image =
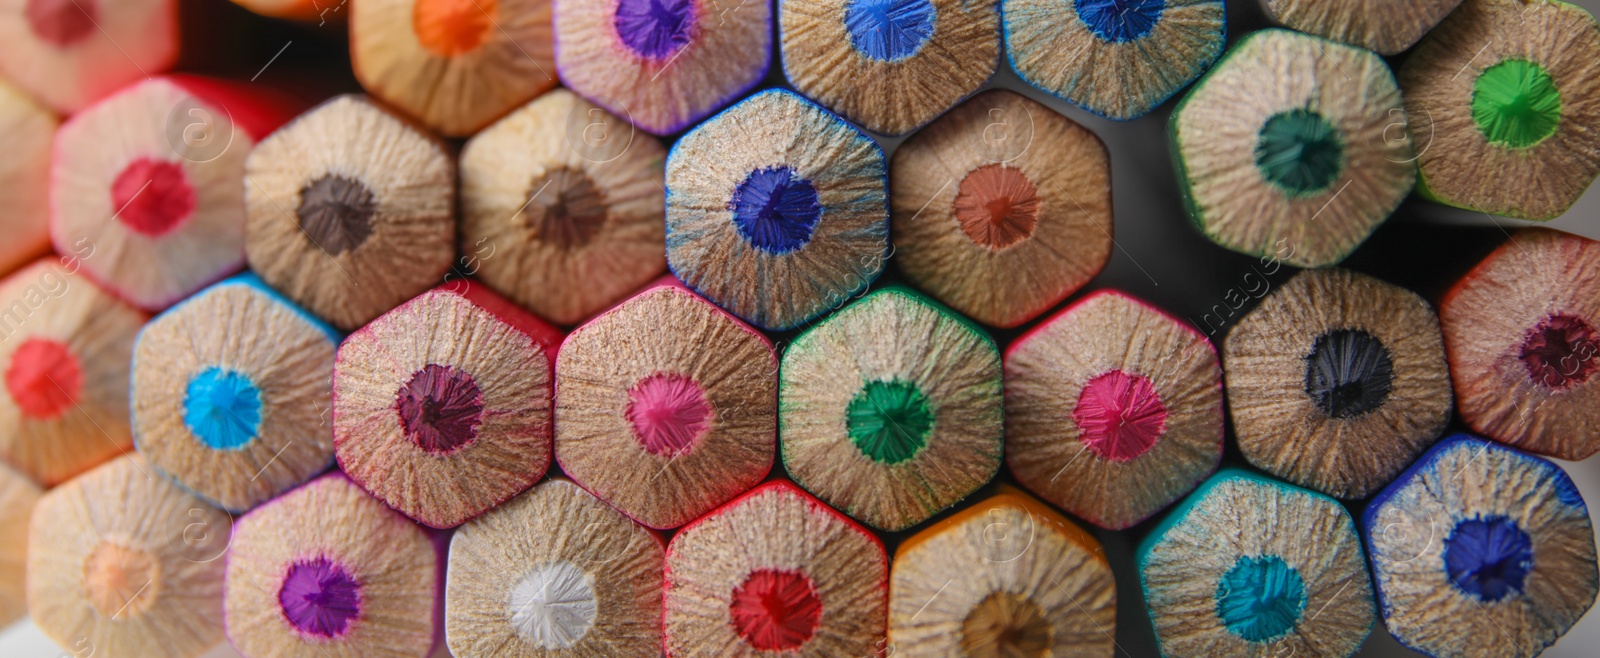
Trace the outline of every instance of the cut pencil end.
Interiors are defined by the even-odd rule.
[[[8,625],[26,615],[25,582],[30,519],[36,504],[42,493],[42,489],[25,475],[0,462],[0,624]]]
[[[13,12],[0,31],[0,73],[61,114],[73,114],[135,82],[166,71],[175,63],[179,52],[178,3],[174,0],[15,0],[7,11]]]
[[[1396,55],[1412,46],[1462,3],[1462,0],[1425,0],[1403,3],[1375,2],[1321,3],[1310,0],[1267,0],[1263,5],[1272,19],[1289,28],[1371,50],[1383,55]]]
[[[0,219],[0,229],[8,238],[0,245],[0,274],[8,274],[50,250],[48,197],[51,148],[58,122],[51,112],[10,84],[0,80],[0,151],[7,154],[6,162],[0,169],[0,197],[7,199],[7,211]]]

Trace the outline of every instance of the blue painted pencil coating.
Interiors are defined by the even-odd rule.
[[[1558,639],[1591,607],[1597,593],[1597,570],[1593,528],[1586,505],[1567,473],[1551,462],[1465,434],[1457,434],[1436,445],[1370,503],[1362,518],[1380,605],[1388,629],[1401,644],[1430,656],[1535,656]]]
[[[1225,40],[1225,4],[1220,0],[1002,0],[1007,55],[1014,69],[1025,81],[1086,110],[1113,120],[1131,120],[1146,114],[1202,74],[1221,54]]]
[[[755,95],[700,125],[676,144],[666,166],[666,249],[670,269],[689,287],[740,318],[771,331],[792,328],[844,303],[881,273],[888,253],[888,222],[886,170],[883,153],[872,139],[819,107],[785,90],[769,90]]]

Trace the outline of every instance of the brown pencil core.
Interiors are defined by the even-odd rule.
[[[583,171],[563,167],[551,170],[533,180],[529,188],[529,200],[524,211],[527,223],[537,232],[538,238],[563,250],[576,248],[588,244],[600,231],[606,218],[606,200],[602,191]]]
[[[160,564],[150,553],[103,540],[89,555],[84,566],[84,587],[91,604],[101,615],[113,619],[124,619],[140,615],[156,602],[159,589]]]
[[[1009,592],[993,592],[969,612],[963,623],[961,640],[965,655],[974,658],[1043,658],[1052,654],[1053,642],[1053,630],[1038,604]]]
[[[418,0],[414,6],[413,19],[413,29],[420,45],[427,50],[439,56],[452,57],[473,51],[489,39],[498,11],[498,0]]]
[[[1018,169],[1000,164],[987,164],[971,171],[961,181],[953,207],[954,213],[964,233],[977,245],[996,250],[1009,247],[1030,237],[1037,225],[1040,201],[1035,185]]]
[[[66,47],[83,40],[95,30],[98,7],[94,0],[27,0],[24,12],[29,27],[38,38],[59,47]]]
[[[407,384],[396,393],[395,407],[406,436],[426,452],[436,455],[448,455],[472,443],[481,424],[484,406],[482,393],[470,374],[451,366],[431,364],[415,372]]]
[[[358,248],[372,233],[372,222],[377,206],[373,193],[360,181],[337,174],[324,174],[304,186],[300,193],[300,203],[296,212],[303,230],[319,248],[331,255],[337,255]]]
[[[1590,377],[1600,365],[1600,335],[1588,321],[1576,316],[1558,313],[1547,317],[1527,332],[1519,354],[1533,382],[1552,389],[1562,389],[1582,383]]]

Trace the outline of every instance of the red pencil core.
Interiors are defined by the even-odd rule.
[[[1164,430],[1167,412],[1154,387],[1146,377],[1113,369],[1090,380],[1081,390],[1073,415],[1084,447],[1105,460],[1121,462],[1135,459],[1153,447]]]
[[[987,164],[969,172],[959,184],[958,193],[953,205],[954,213],[963,231],[975,244],[992,249],[1003,249],[1029,238],[1037,225],[1040,202],[1036,187],[1021,170],[1001,164]]]
[[[799,648],[813,636],[820,620],[821,604],[811,580],[797,572],[762,569],[750,573],[742,585],[734,590],[730,609],[735,630],[753,647],[762,651],[786,651]]]
[[[470,52],[481,46],[489,37],[498,8],[497,0],[418,0],[414,6],[413,19],[414,32],[421,46],[434,54],[445,57],[452,57]]]
[[[651,454],[669,456],[691,449],[710,427],[712,408],[705,398],[704,391],[698,383],[682,375],[670,373],[657,373],[642,379],[628,390],[629,402],[624,415],[634,429],[635,439]]]
[[[158,237],[174,229],[192,214],[196,206],[196,194],[180,164],[149,158],[139,158],[127,164],[114,181],[111,188],[112,208],[120,222],[134,231],[152,237]]]
[[[32,32],[40,39],[59,47],[66,47],[83,40],[96,30],[97,6],[94,0],[27,0],[24,11],[27,22]]]
[[[75,403],[81,389],[82,373],[77,359],[63,343],[49,339],[29,338],[17,348],[5,373],[5,383],[9,394],[23,415],[38,420],[53,418],[60,415]]]
[[[1548,388],[1561,389],[1582,383],[1589,378],[1600,365],[1600,333],[1583,318],[1572,315],[1558,313],[1547,317],[1527,332],[1521,348],[1520,357],[1532,381]]]
[[[483,394],[469,373],[450,366],[430,364],[413,374],[408,383],[397,391],[395,407],[406,436],[426,452],[437,455],[448,455],[472,443],[482,422]]]

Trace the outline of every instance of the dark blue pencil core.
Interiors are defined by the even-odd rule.
[[[1337,329],[1326,333],[1318,338],[1306,360],[1305,391],[1320,411],[1331,418],[1340,419],[1355,417],[1377,409],[1386,401],[1392,387],[1393,365],[1388,351],[1380,341],[1369,333],[1355,329]]]
[[[690,42],[694,23],[694,11],[693,0],[619,0],[614,20],[614,26],[621,41],[630,49],[642,57],[654,59],[665,59],[672,56]]]
[[[1076,11],[1081,21],[1100,39],[1114,43],[1123,43],[1139,39],[1150,33],[1159,21],[1166,5],[1165,0],[1074,0]]]
[[[934,33],[936,11],[930,0],[851,0],[846,6],[845,23],[855,49],[871,59],[890,62],[902,60],[916,54]]]
[[[213,366],[202,370],[188,382],[184,403],[184,419],[191,432],[203,443],[212,449],[229,450],[244,448],[257,434],[261,418],[260,391],[245,374]]]
[[[1450,579],[1461,590],[1488,602],[1497,601],[1513,593],[1521,593],[1526,577],[1534,564],[1531,538],[1511,520],[1503,516],[1491,516],[1487,518],[1460,520],[1444,542],[1443,558]]]
[[[1257,166],[1266,180],[1291,195],[1297,197],[1312,196],[1326,191],[1340,175],[1344,164],[1343,144],[1338,129],[1319,113],[1308,109],[1294,109],[1275,114],[1266,121],[1260,131],[1255,152]]]
[[[754,170],[737,187],[730,202],[734,215],[733,219],[741,235],[755,247],[774,254],[784,254],[805,246],[811,238],[822,211],[817,192],[812,183],[798,176],[786,165]]]
[[[1304,583],[1299,573],[1279,557],[1271,555],[1239,557],[1232,568],[1220,579],[1215,597],[1217,614],[1229,631],[1250,642],[1266,642],[1283,636],[1293,629],[1300,619],[1306,603]]]

